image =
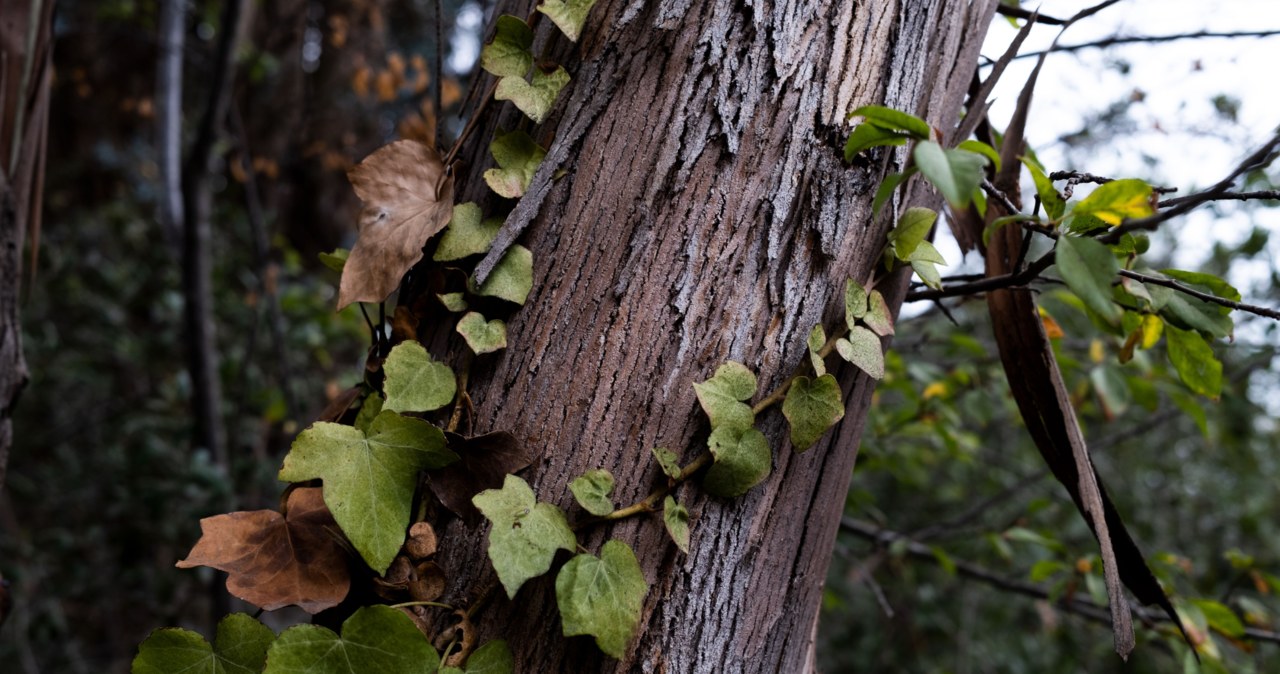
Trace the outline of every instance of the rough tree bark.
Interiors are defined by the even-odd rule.
[[[618,478],[617,503],[641,500],[658,482],[650,447],[669,446],[689,462],[705,445],[708,427],[691,388],[727,359],[739,360],[758,373],[762,393],[777,387],[801,361],[807,333],[815,323],[835,324],[846,278],[869,276],[891,222],[869,217],[874,188],[902,154],[871,167],[842,163],[845,114],[861,104],[878,103],[913,111],[943,131],[954,128],[995,0],[803,1],[601,0],[593,10],[579,45],[551,45],[575,77],[537,139],[552,146],[540,174],[568,170],[540,199],[536,188],[527,196],[538,213],[520,241],[535,252],[534,293],[509,324],[511,349],[478,364],[471,389],[478,411],[476,431],[510,430],[540,455],[525,474],[541,498],[576,512],[566,483],[589,468],[607,468]],[[583,543],[594,552],[610,536],[631,542],[651,583],[640,635],[620,662],[601,656],[587,638],[560,638],[551,577],[534,580],[512,602],[501,596],[476,617],[483,638],[504,636],[517,655],[517,672],[812,672],[817,611],[873,382],[844,367],[845,421],[804,455],[790,451],[785,422],[776,410],[761,415],[759,425],[774,446],[774,473],[740,500],[711,499],[691,483],[676,493],[693,514],[692,549],[687,557],[670,544],[657,517],[590,529]],[[442,534],[442,563],[462,601],[493,578],[480,531],[454,521]],[[483,152],[493,129],[518,124],[517,115],[506,105],[468,149],[475,160],[458,180],[463,197],[482,197]],[[917,185],[914,204],[936,205]]]

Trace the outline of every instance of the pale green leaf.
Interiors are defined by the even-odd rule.
[[[931,136],[932,130],[928,123],[916,116],[894,109],[876,105],[866,105],[854,110],[847,115],[847,120],[860,115],[864,117],[868,122],[880,127],[904,132],[918,139],[926,139]]]
[[[487,321],[483,315],[473,311],[466,314],[460,319],[456,327],[457,332],[462,335],[470,348],[477,355],[491,353],[506,348],[507,344],[506,339],[507,335],[505,322],[497,319]]]
[[[905,180],[916,173],[919,170],[913,165],[903,172],[890,174],[884,178],[873,199],[872,214],[872,218],[876,217],[883,206],[892,196],[895,189]]]
[[[465,298],[465,294],[461,292],[454,293],[449,293],[437,294],[437,297],[445,308],[451,312],[458,313],[468,310],[468,304]]]
[[[1112,226],[1119,225],[1124,219],[1145,217],[1154,213],[1150,203],[1152,192],[1151,186],[1143,181],[1135,179],[1121,179],[1102,184],[1075,206],[1072,212],[1076,217],[1087,215],[1093,216]]]
[[[392,348],[383,365],[385,375],[384,390],[386,396],[385,409],[398,412],[420,412],[436,410],[451,403],[456,393],[456,379],[451,369],[446,365],[433,359],[423,346],[415,341],[405,341]]]
[[[1205,599],[1192,599],[1191,602],[1197,606],[1205,616],[1208,626],[1229,637],[1238,639],[1245,637],[1245,629],[1243,624],[1230,608],[1216,601]]]
[[[486,170],[483,176],[487,184],[499,195],[508,198],[519,198],[525,193],[547,152],[522,130],[516,130],[509,133],[499,135],[490,143],[490,150],[499,168]],[[485,245],[486,250],[492,238]],[[499,228],[502,222],[497,222]]]
[[[713,428],[729,425],[741,427],[750,427],[754,422],[754,414],[749,406],[740,401],[748,400],[756,393],[757,383],[755,375],[742,364],[734,361],[728,361],[717,369],[713,377],[704,382],[694,384],[695,393]]]
[[[845,317],[847,326],[851,329],[856,325],[858,320],[863,318],[868,310],[868,296],[864,286],[852,279],[848,279],[846,283],[845,296]]]
[[[903,146],[912,136],[887,129],[872,123],[865,123],[857,125],[849,136],[844,148],[844,158],[846,162],[850,162],[860,153],[868,149],[879,146]]]
[[[690,537],[689,521],[690,515],[687,509],[682,505],[678,504],[672,496],[668,495],[664,500],[663,517],[664,525],[668,533],[679,549],[687,554],[689,549]]]
[[[480,65],[486,71],[498,77],[523,77],[532,67],[534,59],[531,51],[534,35],[532,30],[523,19],[510,15],[500,15],[496,22],[496,31],[493,41],[481,48]]]
[[[464,670],[457,670],[462,674],[514,674],[514,658],[505,640],[498,639],[487,642],[475,650],[467,659]]]
[[[1065,211],[1066,204],[1050,180],[1036,163],[1024,157],[1022,161],[1031,173],[1038,197],[1048,216],[1055,221],[1061,219]]]
[[[576,547],[576,539],[566,520],[564,513],[553,504],[536,502],[534,492],[522,478],[508,474],[501,489],[483,491],[472,498],[473,503],[492,524],[488,541],[488,554],[509,598],[513,598],[525,581],[548,572],[557,550],[573,551]]]
[[[537,10],[548,16],[555,25],[572,41],[576,42],[579,38],[589,12],[597,0],[545,0],[537,6]]]
[[[614,478],[608,470],[596,469],[587,472],[571,481],[569,487],[576,501],[586,510],[593,515],[602,516],[610,514],[614,509],[614,504],[610,496],[615,484]]]
[[[708,444],[716,462],[708,469],[703,482],[704,488],[713,495],[725,497],[739,496],[766,478],[771,470],[771,453],[766,437],[754,428],[730,425],[715,428],[708,439]]]
[[[654,447],[652,452],[664,474],[673,479],[677,479],[681,476],[682,472],[678,457],[672,452],[665,448],[659,447]]]
[[[880,336],[887,336],[895,334],[892,316],[883,295],[877,290],[872,290],[869,296],[869,310],[862,320],[873,332]]]
[[[556,582],[556,596],[563,623],[563,632],[566,636],[591,635],[603,653],[621,659],[628,644],[638,631],[644,599],[648,591],[648,586],[635,555],[627,544],[617,540],[610,540],[603,545],[599,558],[589,554],[578,554],[559,571]]]
[[[1120,267],[1111,251],[1103,244],[1091,239],[1071,236],[1063,236],[1058,239],[1056,250],[1056,262],[1058,269],[1067,285],[1090,309],[1112,325],[1118,325],[1123,312],[1112,300],[1111,284]]]
[[[920,171],[941,193],[953,209],[963,209],[969,206],[973,192],[979,188],[985,175],[987,160],[984,156],[963,150],[944,150],[939,144],[929,141],[923,141],[916,144],[913,156]]]
[[[284,631],[269,648],[264,674],[435,674],[440,664],[439,654],[407,615],[401,611],[384,605],[372,605],[360,608],[343,623],[341,636],[322,626],[305,624],[292,627]]]
[[[972,152],[986,157],[994,166],[997,172],[1001,169],[1001,161],[998,153],[990,144],[976,140],[970,139],[958,144],[957,149]]]
[[[530,250],[516,243],[504,255],[482,286],[475,288],[473,282],[469,281],[472,291],[477,295],[501,298],[519,305],[524,304],[532,288],[533,257]]]
[[[933,262],[922,260],[916,260],[910,262],[912,269],[927,286],[936,290],[942,290],[941,276]]]
[[[487,252],[503,222],[499,219],[482,220],[482,214],[478,205],[472,202],[454,205],[452,217],[433,255],[434,261],[452,261]]]
[[[893,245],[895,255],[898,259],[906,261],[920,243],[924,241],[932,228],[937,217],[937,213],[927,208],[911,207],[906,210],[899,219],[897,224],[888,236]]]
[[[827,430],[844,416],[844,409],[838,384],[834,376],[827,374],[814,379],[803,376],[796,377],[792,382],[782,406],[783,413],[790,425],[790,437],[794,450],[803,452],[813,445]]]
[[[807,347],[809,352],[811,363],[816,375],[820,376],[826,373],[826,369],[824,361],[819,352],[825,344],[827,339],[825,331],[821,325],[817,323],[812,330],[807,340]]]
[[[860,326],[855,326],[850,332],[848,336],[837,341],[836,348],[840,356],[872,377],[878,380],[884,378],[884,356],[879,336],[867,328]]]
[[[1194,331],[1182,330],[1170,324],[1165,327],[1168,356],[1182,380],[1192,391],[1216,400],[1221,392],[1223,381],[1223,370],[1221,362],[1216,359],[1210,346],[1203,337]]]
[[[926,262],[945,265],[947,264],[945,259],[933,244],[929,241],[925,240],[920,242],[912,253],[907,257],[905,261],[910,262]]]
[[[350,253],[349,249],[339,248],[329,253],[319,253],[318,258],[324,265],[335,272],[342,273]]]
[[[268,648],[276,637],[272,630],[244,613],[235,613],[226,616],[218,623],[215,641],[213,647],[198,633],[183,629],[166,628],[153,631],[140,646],[131,668],[133,674],[258,674],[264,666]]]
[[[531,82],[517,76],[507,76],[500,79],[493,96],[497,100],[509,100],[528,117],[536,123],[542,123],[551,110],[559,93],[570,80],[570,76],[562,66],[558,66],[552,73],[544,73],[540,68],[534,68]]]
[[[371,423],[367,434],[353,427],[327,422],[317,422],[296,437],[278,478],[289,483],[322,479],[324,500],[339,526],[370,567],[380,574],[386,570],[402,545],[409,522],[414,493],[422,470],[440,468],[456,460],[457,455],[445,448],[444,434],[438,428],[424,421],[401,416],[391,411],[383,411]]]

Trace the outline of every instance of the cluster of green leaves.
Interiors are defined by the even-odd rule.
[[[531,50],[534,42],[534,33],[528,22],[516,16],[503,15],[498,17],[494,38],[482,48],[480,62],[483,69],[499,78],[495,91],[496,100],[509,100],[531,120],[538,124],[546,119],[563,87],[571,80],[563,65],[545,69],[538,63]],[[537,11],[545,15],[571,40],[576,42],[590,10],[596,0],[548,0],[537,5]],[[486,174],[486,178],[493,185],[493,180]],[[540,157],[532,162],[535,167]],[[495,186],[495,191],[503,192]]]

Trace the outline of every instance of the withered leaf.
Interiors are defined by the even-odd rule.
[[[203,535],[186,559],[176,563],[179,568],[206,566],[228,572],[227,589],[232,595],[267,610],[275,610],[293,604],[312,614],[337,605],[346,597],[350,584],[347,555],[337,535],[337,525],[324,503],[321,488],[298,488],[288,496],[286,517],[272,510],[237,512],[201,519]]]
[[[348,177],[357,195],[363,202],[358,236],[347,260],[341,278],[338,303],[339,310],[356,301],[381,302],[395,290],[404,274],[421,259],[424,242],[447,226],[453,210],[453,179],[446,171],[440,156],[433,149],[416,141],[401,140],[382,147],[348,172]]]
[[[452,433],[446,433],[447,447],[460,456],[460,460],[442,469],[427,472],[428,484],[437,497],[447,508],[473,526],[480,521],[480,513],[472,503],[471,498],[485,489],[501,489],[506,475],[517,472],[530,464],[534,457],[512,434],[502,431],[468,438]]]
[[[432,526],[427,522],[417,522],[410,527],[409,534],[403,547],[406,554],[414,561],[422,560],[434,554],[437,550],[437,537]]]

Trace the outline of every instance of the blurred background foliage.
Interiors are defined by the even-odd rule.
[[[445,0],[439,32],[433,30],[432,3],[413,0],[277,0],[259,3],[239,65],[233,107],[243,125],[224,148],[215,204],[215,306],[232,461],[227,472],[192,447],[177,246],[158,226],[159,179],[153,142],[157,4],[154,0],[65,0],[59,4],[45,220],[34,281],[26,287],[25,346],[33,377],[15,418],[17,443],[0,504],[0,569],[19,601],[0,633],[0,672],[125,672],[138,643],[156,626],[177,625],[204,631],[228,608],[218,577],[172,568],[199,535],[198,519],[215,513],[274,506],[280,492],[273,476],[293,434],[310,423],[328,401],[359,379],[368,331],[356,309],[333,313],[335,275],[316,262],[316,254],[350,242],[357,204],[343,174],[364,155],[397,136],[432,141],[438,123],[456,131],[476,40],[487,6]],[[1055,597],[1100,602],[1099,567],[1092,538],[1062,489],[1049,478],[1017,418],[979,300],[948,302],[949,317],[935,307],[916,307],[900,322],[885,381],[876,394],[831,571],[818,639],[823,671],[1004,672],[1177,671],[1189,656],[1166,625],[1139,632],[1143,644],[1129,666],[1113,657],[1108,627],[1025,594],[1036,587]],[[1237,316],[1239,340],[1216,349],[1230,379],[1219,402],[1194,398],[1157,354],[1142,354],[1122,367],[1115,356],[1123,341],[1098,329],[1058,285],[1040,287],[1050,317],[1062,330],[1058,351],[1106,485],[1181,607],[1201,620],[1206,669],[1265,672],[1280,667],[1280,645],[1228,638],[1234,628],[1215,606],[1227,606],[1244,627],[1272,630],[1280,607],[1280,546],[1275,535],[1280,429],[1266,406],[1280,396],[1273,368],[1280,338],[1275,323]],[[192,2],[185,76],[189,128],[205,98],[223,3]],[[1248,259],[1260,270],[1245,298],[1274,306],[1280,295],[1265,228],[1236,246],[1206,244],[1205,269],[1218,275]],[[1087,140],[1063,136],[1070,149],[1126,132],[1125,102],[1100,102]],[[444,36],[443,121],[428,102],[437,35]],[[1228,124],[1241,103],[1229,97],[1213,102]],[[265,219],[256,225],[246,208],[249,198],[260,200]],[[1165,250],[1176,248],[1176,229],[1163,235]],[[273,304],[284,330],[273,330]]]

